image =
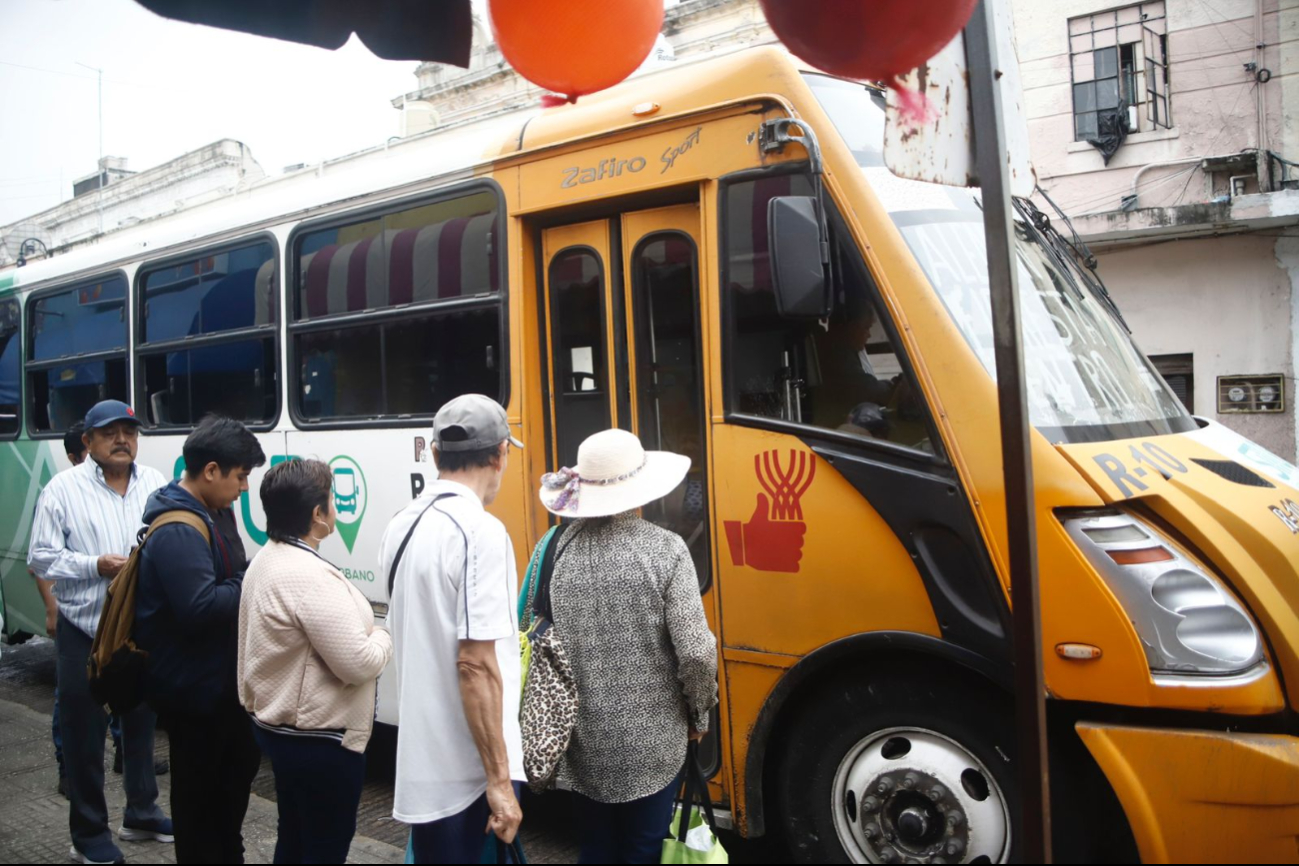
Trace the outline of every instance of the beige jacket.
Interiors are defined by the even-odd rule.
[[[373,726],[377,678],[394,652],[389,631],[375,627],[370,603],[337,569],[308,549],[272,540],[255,556],[246,573],[239,610],[237,671],[241,704],[266,725],[286,725],[305,730],[343,730],[342,746],[357,752],[364,751]]]

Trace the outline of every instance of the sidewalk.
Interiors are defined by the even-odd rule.
[[[55,671],[54,643],[48,639],[35,638],[17,647],[4,647],[0,659],[0,863],[69,863],[68,802],[57,793],[57,769],[50,737]],[[402,863],[408,829],[391,818],[393,749],[391,732],[381,728],[368,755],[368,766],[349,863]],[[562,795],[548,795],[527,805],[530,825],[525,824],[523,843],[530,862],[539,864],[575,862],[577,853],[572,824]],[[254,783],[244,827],[246,861],[251,864],[272,863],[277,820],[273,775],[268,761],[264,761]],[[171,844],[118,842],[128,862],[175,863],[174,849]],[[106,739],[105,791],[112,828],[120,826],[124,805],[122,778],[111,772],[112,744]],[[170,799],[170,774],[159,777],[159,801],[167,810]],[[156,740],[157,755],[168,756],[167,734],[159,730]]]
[[[34,640],[17,647],[5,647],[0,662],[0,863],[65,863],[69,861],[68,802],[57,793],[57,768],[50,739],[50,714],[53,704],[54,660],[52,641]],[[244,827],[247,863],[271,863],[276,837],[276,806],[272,800],[253,794]],[[381,840],[361,835],[360,825],[347,862],[356,863],[401,863],[403,849]],[[129,862],[175,863],[174,850],[171,844],[117,842]],[[121,778],[111,772],[112,744],[106,740],[105,791],[110,813],[110,826],[116,828],[120,823],[125,802]],[[254,791],[274,790],[269,766],[264,764],[254,785]],[[169,803],[170,775],[158,777],[161,804]],[[390,820],[391,829],[383,835],[391,839],[404,840],[405,829]],[[157,733],[157,754],[165,758],[168,747],[165,732]],[[361,815],[359,822],[378,823],[376,815]]]

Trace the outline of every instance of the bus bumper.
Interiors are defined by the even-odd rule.
[[[1141,728],[1082,723],[1075,727],[1117,794],[1128,819],[1143,862],[1225,862],[1294,863],[1299,857],[1299,739],[1291,736]]]

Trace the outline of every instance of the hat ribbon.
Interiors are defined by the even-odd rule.
[[[552,509],[558,511],[574,511],[579,507],[580,485],[607,486],[629,480],[641,472],[648,465],[648,455],[641,465],[635,469],[617,476],[605,479],[583,479],[575,468],[564,467],[556,472],[543,474],[541,482],[544,489],[552,491],[561,491],[556,497],[551,505]]]

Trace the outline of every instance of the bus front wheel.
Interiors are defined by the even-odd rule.
[[[788,732],[784,757],[777,774],[777,803],[787,843],[798,862],[922,863],[1003,862],[1012,857],[1017,806],[1012,759],[1014,722],[1004,703],[953,681],[938,680],[918,670],[912,676],[834,683],[806,702]]]

